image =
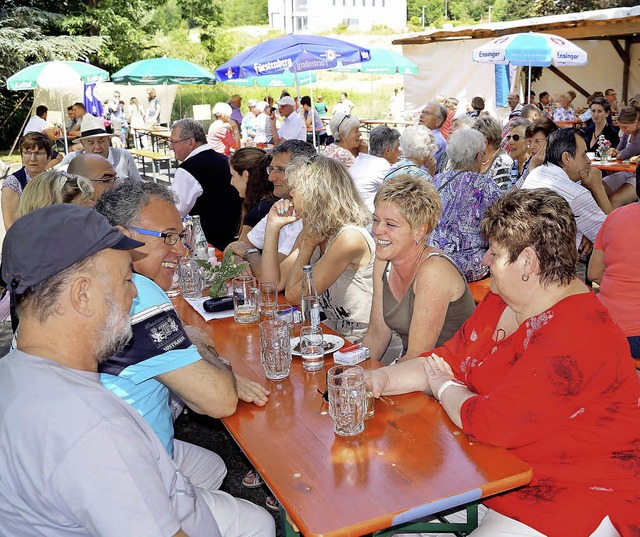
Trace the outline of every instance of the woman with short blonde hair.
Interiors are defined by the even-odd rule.
[[[373,234],[376,241],[376,260],[374,266],[373,285],[374,289],[369,328],[362,342],[370,349],[372,358],[387,364],[396,359],[414,358],[423,352],[441,344],[453,335],[474,310],[474,301],[463,274],[448,256],[427,244],[428,238],[440,219],[442,203],[434,186],[423,179],[407,175],[400,175],[384,182],[378,191],[374,201]],[[387,352],[394,332],[402,340],[402,351],[398,352],[394,347]]]

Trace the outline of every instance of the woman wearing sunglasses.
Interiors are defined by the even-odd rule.
[[[322,153],[325,156],[337,160],[342,163],[345,167],[350,168],[359,152],[369,152],[365,142],[361,142],[360,131],[360,121],[356,116],[340,113],[335,113],[330,123],[330,129],[335,141],[326,148]]]
[[[507,190],[514,186],[527,170],[530,158],[530,144],[526,137],[526,129],[530,126],[531,122],[525,119],[515,120],[511,125],[511,128],[506,138],[509,150],[509,154],[513,160],[510,170],[510,177],[509,182],[502,185],[503,189]]]

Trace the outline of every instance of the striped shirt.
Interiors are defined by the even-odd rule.
[[[569,204],[575,216],[578,230],[577,242],[578,246],[582,235],[586,236],[590,241],[594,242],[597,234],[605,219],[606,215],[598,205],[588,189],[577,183],[572,181],[561,167],[553,164],[546,164],[531,171],[526,178],[522,186],[523,189],[548,188],[562,196]]]

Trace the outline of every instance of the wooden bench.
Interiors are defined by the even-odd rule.
[[[473,296],[474,300],[476,304],[480,303],[485,297],[488,293],[490,289],[491,277],[488,277],[481,280],[469,283],[469,287]]]
[[[151,150],[141,149],[130,149],[130,154],[134,157],[141,159],[143,167],[143,175],[147,176],[144,170],[145,159],[149,158],[152,162],[151,166],[152,170],[153,181],[157,183],[156,174],[155,163],[166,161],[168,164],[168,173],[169,183],[171,183],[171,162],[172,158],[169,154],[159,153]]]

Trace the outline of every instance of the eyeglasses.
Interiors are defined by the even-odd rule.
[[[89,179],[89,181],[94,182],[100,183],[107,184],[115,182],[119,179],[117,175],[113,176],[104,176],[101,178],[93,179]]]
[[[506,141],[508,141],[512,140],[516,142],[518,142],[521,138],[525,138],[521,135],[515,134],[511,135],[507,135],[506,137]]]
[[[160,232],[137,227],[132,226],[128,226],[128,228],[137,232],[143,235],[153,236],[155,237],[162,238],[165,245],[172,246],[176,244],[179,240],[183,241],[186,235],[184,231],[180,233],[174,232]]]
[[[176,140],[168,140],[168,144],[169,146],[173,146],[177,144],[191,139],[193,137],[188,137],[188,138]]]
[[[351,117],[352,116],[348,114],[343,117],[338,124],[338,125],[336,128],[336,132],[339,132],[340,128],[340,127],[342,124],[346,119]]]
[[[287,168],[286,167],[276,166],[268,166],[266,169],[267,173],[270,174],[272,173],[285,174]]]
[[[26,151],[22,151],[22,157],[27,159],[28,160],[33,157],[37,158],[38,159],[43,158],[47,156],[47,152],[43,150],[39,151],[30,151],[24,150]]]

